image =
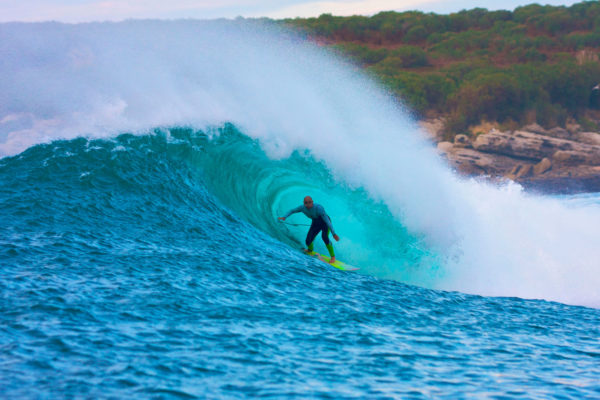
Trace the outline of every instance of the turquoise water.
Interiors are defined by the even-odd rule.
[[[600,398],[600,310],[540,300],[472,295],[421,288],[385,278],[394,265],[389,255],[378,256],[390,264],[381,270],[355,247],[365,232],[364,246],[396,253],[396,267],[402,274],[440,275],[439,257],[364,191],[339,184],[320,163],[307,154],[295,153],[288,159],[268,159],[256,142],[225,125],[211,141],[205,133],[188,129],[161,130],[143,136],[121,135],[112,139],[75,139],[34,146],[18,155],[0,159],[0,388],[3,398],[374,398],[574,398]],[[342,272],[298,252],[306,228],[279,225],[274,217],[298,201],[308,189],[325,205],[343,239],[337,244],[338,256],[362,268],[360,273]],[[378,244],[377,232],[386,232],[387,242]]]

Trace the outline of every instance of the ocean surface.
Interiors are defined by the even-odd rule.
[[[397,398],[600,399],[600,195],[546,196],[526,193],[515,184],[496,185],[455,176],[435,153],[405,109],[351,65],[289,33],[245,22],[132,21],[118,24],[0,24],[0,358],[0,397],[10,399],[83,398],[231,399],[248,398],[385,399]],[[355,272],[340,271],[300,252],[309,221],[299,213],[281,224],[276,218],[300,203],[306,194],[325,206],[341,239],[334,244],[338,258],[361,269]],[[317,251],[327,251],[317,238]]]

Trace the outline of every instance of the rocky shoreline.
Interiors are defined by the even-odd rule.
[[[443,140],[443,121],[438,119],[421,122],[422,126],[436,142],[439,153],[448,160],[450,166],[462,175],[471,176],[485,176],[493,180],[511,179],[529,190],[559,194],[589,192],[600,192],[600,133],[584,131],[578,124],[568,124],[566,128],[555,128],[548,130],[536,124],[531,124],[515,131],[501,131],[493,127],[472,137],[462,134],[456,135],[453,142]]]

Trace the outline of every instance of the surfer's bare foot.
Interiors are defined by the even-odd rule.
[[[331,257],[330,261],[328,262],[331,264],[332,264],[336,262],[336,258],[335,257]]]
[[[306,254],[312,253],[311,252],[311,251],[307,249],[302,249],[302,251]]]

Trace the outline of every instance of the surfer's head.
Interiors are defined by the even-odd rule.
[[[309,209],[313,207],[313,201],[311,197],[310,196],[306,196],[304,199],[304,206]]]

